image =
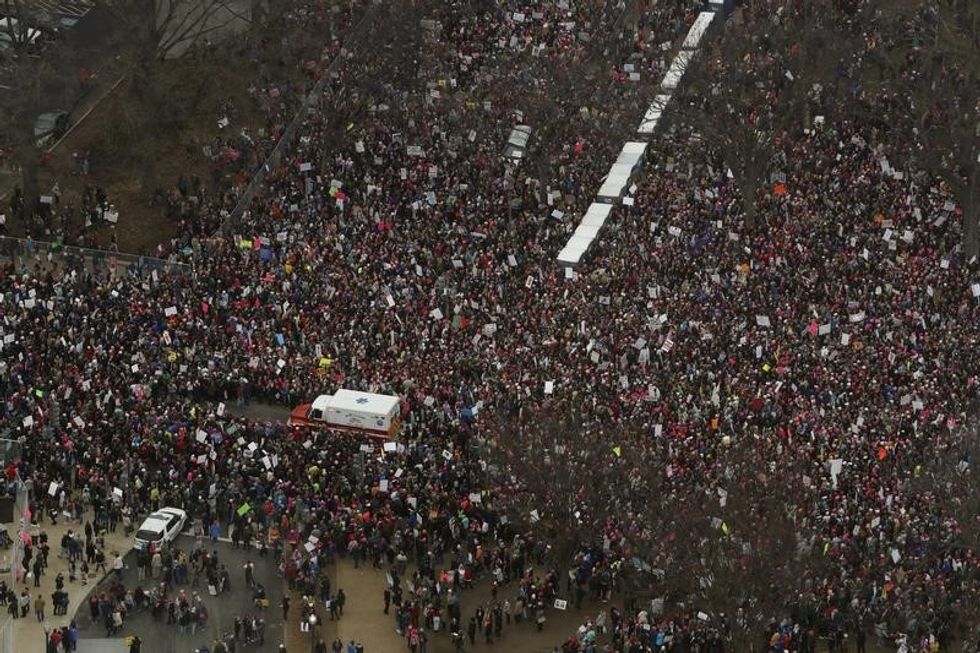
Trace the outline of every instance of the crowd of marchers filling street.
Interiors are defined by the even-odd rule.
[[[324,45],[330,83],[301,124],[292,149],[268,175],[232,233],[215,236],[237,197],[184,186],[173,201],[183,232],[160,249],[175,262],[194,260],[194,273],[79,269],[21,251],[2,267],[2,408],[8,437],[22,442],[22,455],[6,471],[9,492],[28,482],[33,520],[95,512],[98,522],[70,544],[80,565],[117,564],[98,539],[111,523],[134,529],[149,512],[169,505],[186,511],[191,532],[248,542],[268,551],[288,587],[320,608],[320,618],[342,618],[344,603],[324,571],[333,564],[373,566],[387,581],[379,603],[411,652],[445,641],[470,651],[511,632],[548,630],[556,607],[581,611],[581,628],[552,633],[557,651],[718,651],[741,648],[738,626],[751,621],[753,649],[791,651],[877,638],[904,651],[934,652],[959,640],[969,606],[977,603],[978,553],[962,541],[978,527],[951,511],[950,484],[928,482],[942,469],[966,474],[975,462],[962,444],[979,392],[977,263],[962,254],[962,209],[943,181],[917,168],[899,175],[881,159],[902,160],[912,144],[889,137],[887,115],[901,109],[901,99],[850,85],[849,98],[868,119],[838,118],[817,87],[808,98],[820,121],[779,136],[771,181],[755,201],[754,224],[748,225],[737,181],[681,118],[656,137],[656,154],[587,264],[571,274],[553,260],[645,110],[701,2],[664,0],[617,4],[589,0],[419,3],[345,4],[343,23],[386,25],[409,7],[418,19],[377,35],[379,46],[347,56],[338,43]],[[762,579],[728,611],[712,604],[704,585],[668,592],[687,550],[704,544],[686,537],[682,512],[700,502],[710,537],[748,543],[768,528],[733,510],[741,491],[789,516],[800,565],[792,586]],[[260,401],[290,408],[341,388],[399,397],[401,427],[388,446],[374,437],[243,417],[236,407]],[[165,547],[147,556],[139,584],[102,597],[108,614],[156,604],[182,605],[165,575],[199,575],[220,590],[221,570],[209,568],[207,549],[176,555]],[[515,164],[499,155],[514,124],[531,124],[535,158]],[[538,421],[578,424],[558,448],[536,449]],[[556,487],[570,487],[575,516],[555,512],[547,491],[550,464]],[[762,56],[735,63],[772,76],[770,95],[778,94],[785,72]],[[28,586],[31,569],[57,542],[29,541],[20,576]],[[761,21],[798,5],[767,0],[741,18]],[[490,582],[492,601],[463,611],[470,586]],[[632,590],[637,571],[649,572],[651,599]],[[603,478],[636,481],[603,487],[602,509],[592,497]],[[535,460],[542,478],[522,476],[520,457]],[[559,469],[580,473],[580,483],[558,478]],[[68,650],[70,636],[59,634],[53,648]],[[568,517],[576,527],[540,527]],[[732,481],[746,467],[751,481]]]

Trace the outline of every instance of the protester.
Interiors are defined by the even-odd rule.
[[[945,183],[917,170],[893,171],[904,152],[885,151],[881,126],[830,116],[780,140],[774,180],[757,201],[759,227],[748,228],[738,183],[684,123],[675,125],[586,267],[568,276],[553,261],[659,80],[668,52],[700,4],[680,1],[649,5],[641,27],[620,33],[618,15],[596,1],[527,6],[512,1],[475,15],[452,2],[437,10],[442,39],[420,39],[418,60],[392,52],[338,66],[288,150],[230,234],[209,238],[230,208],[227,196],[210,202],[193,181],[174,199],[182,223],[172,256],[193,258],[194,276],[135,266],[122,270],[55,269],[46,261],[21,257],[3,271],[3,412],[25,449],[15,473],[55,493],[34,503],[92,507],[102,528],[169,504],[187,509],[200,536],[269,548],[290,588],[321,601],[334,619],[343,616],[343,590],[333,593],[324,567],[339,558],[385,570],[384,606],[409,644],[426,636],[502,637],[513,605],[514,628],[545,629],[555,599],[606,601],[623,590],[624,564],[670,570],[671,548],[633,555],[645,542],[643,518],[625,509],[592,527],[563,560],[514,507],[524,481],[499,472],[491,416],[529,415],[544,406],[582,411],[586,426],[562,455],[590,478],[624,465],[663,472],[657,488],[666,501],[695,489],[716,497],[726,486],[726,451],[750,441],[758,470],[792,469],[795,484],[780,500],[824,552],[827,567],[812,572],[798,602],[812,617],[775,616],[766,636],[776,649],[845,631],[845,614],[919,637],[947,637],[952,625],[935,607],[971,596],[964,584],[979,562],[973,550],[951,546],[964,525],[944,513],[938,491],[918,492],[912,483],[936,457],[972,465],[955,444],[977,399],[975,267],[959,250],[958,208]],[[263,400],[290,406],[342,387],[399,395],[403,427],[391,451],[351,434],[329,433],[232,416],[229,404]],[[154,616],[191,633],[206,619],[194,594],[172,592],[189,566],[214,595],[231,590],[230,573],[213,554],[195,550],[186,562],[168,551],[139,557],[139,583]],[[720,618],[706,622],[689,609],[657,615],[631,604],[626,616],[609,609],[608,637],[619,645],[662,646],[676,637],[713,648],[726,636]],[[643,74],[634,89],[620,66],[593,89],[562,88],[563,70],[583,66],[605,51],[633,58]],[[541,166],[500,158],[510,128],[534,122]],[[125,592],[96,597],[92,615],[116,633],[126,612]],[[502,595],[469,616],[464,616],[458,598],[483,579]],[[604,636],[597,616],[575,635],[574,651]],[[69,533],[61,542],[62,556],[85,563],[81,538]],[[260,619],[245,617],[236,628],[261,640]],[[520,109],[539,93],[556,114]],[[865,96],[869,116],[889,102]],[[366,88],[361,107],[345,90]],[[613,488],[627,506],[631,487]]]

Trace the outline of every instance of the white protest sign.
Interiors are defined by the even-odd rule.
[[[843,459],[830,459],[830,472],[833,486],[836,490],[837,486],[837,478],[842,471],[843,465]]]

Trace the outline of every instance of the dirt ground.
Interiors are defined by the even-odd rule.
[[[39,176],[40,194],[49,195],[57,183],[62,207],[70,202],[77,208],[86,185],[102,187],[120,214],[117,226],[103,224],[86,232],[86,244],[108,247],[114,230],[120,250],[138,254],[153,254],[158,243],[168,241],[176,232],[176,224],[167,219],[161,206],[150,206],[151,193],[145,189],[143,160],[151,159],[155,165],[156,188],[173,192],[182,173],[188,180],[198,176],[209,193],[228,188],[234,180],[226,175],[216,187],[210,171],[212,154],[220,152],[223,139],[236,139],[244,129],[254,138],[266,133],[268,116],[261,105],[277,103],[268,95],[272,85],[288,80],[294,88],[305,88],[306,67],[312,62],[283,53],[278,44],[243,35],[222,43],[206,54],[200,52],[159,63],[157,77],[164,101],[157,112],[142,114],[132,73],[120,65],[105,73],[96,107],[52,150],[44,156]],[[3,188],[9,192],[20,180],[16,168],[3,166]],[[80,176],[80,157],[87,153],[90,164],[88,176]],[[23,236],[25,225],[8,222],[9,235]],[[230,123],[223,127],[217,123],[225,116]],[[286,114],[291,118],[295,109],[291,104]],[[35,233],[35,238],[48,239],[44,234]],[[315,58],[316,49],[305,51]]]
[[[116,233],[120,250],[143,254],[152,253],[158,242],[169,240],[175,233],[176,225],[167,221],[161,207],[149,207],[149,198],[142,187],[137,150],[149,150],[156,161],[158,186],[169,192],[183,173],[186,177],[198,176],[210,187],[209,160],[203,148],[216,140],[246,128],[253,134],[263,127],[263,117],[248,96],[248,86],[258,78],[257,70],[244,66],[215,67],[192,60],[167,61],[162,73],[169,88],[178,89],[177,80],[199,74],[208,74],[210,82],[206,93],[184,125],[178,127],[164,123],[143,133],[133,115],[132,82],[125,80],[51,153],[51,157],[41,176],[41,188],[46,191],[58,183],[64,202],[72,201],[77,205],[86,185],[90,184],[102,187],[120,215]],[[232,124],[222,130],[216,123],[222,115],[221,104],[228,101],[238,108]],[[103,225],[90,232],[86,239],[102,246],[109,245],[111,225]],[[87,177],[78,175],[74,153],[89,153],[90,173]],[[129,149],[135,153],[130,156],[120,154]]]

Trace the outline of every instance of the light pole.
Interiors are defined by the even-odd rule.
[[[311,653],[314,653],[315,649],[316,627],[318,619],[315,613],[308,615],[307,622],[308,620],[311,642]]]

